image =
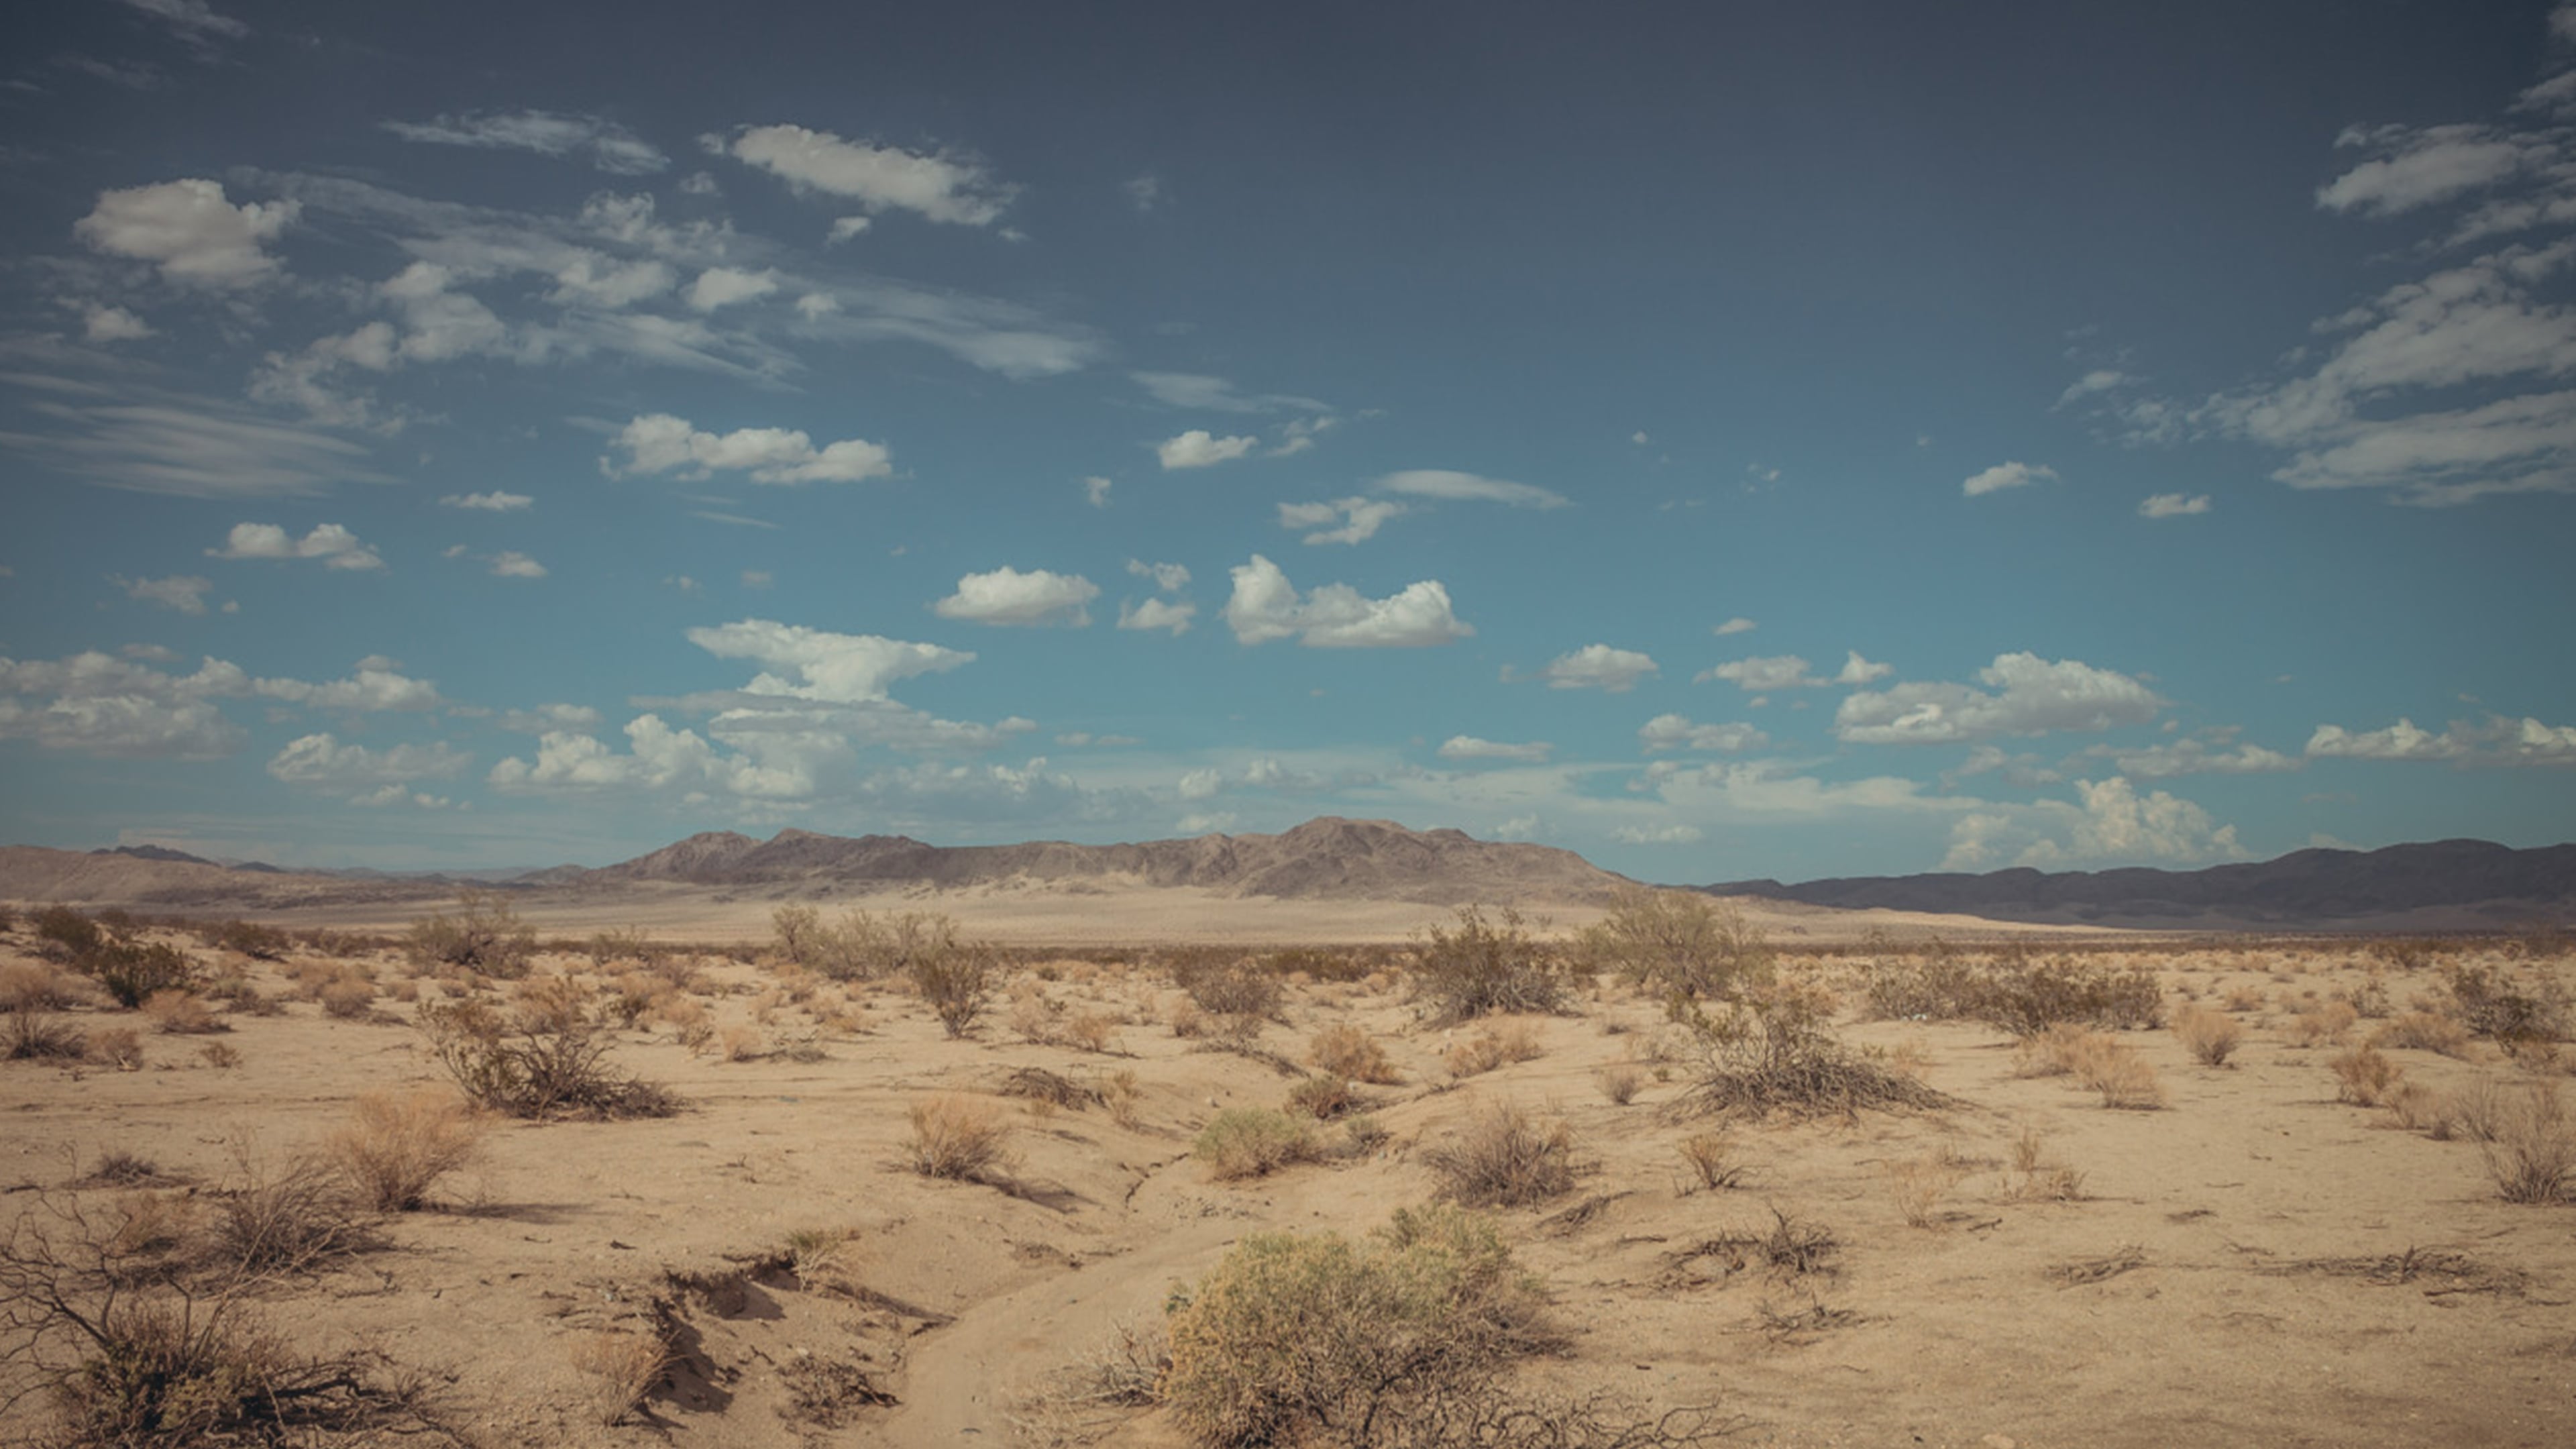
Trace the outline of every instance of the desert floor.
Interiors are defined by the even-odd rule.
[[[1546,1280],[1570,1346],[1519,1371],[1531,1386],[1613,1390],[1643,1411],[1711,1404],[1737,1426],[1729,1442],[1786,1445],[2568,1445],[2576,1433],[2576,1205],[2503,1202],[2470,1126],[2501,1089],[2566,1080],[2545,1051],[2383,1049],[2415,1090],[2395,1109],[2340,1102],[2331,1060],[2440,988],[2437,968],[2342,947],[2219,943],[2093,957],[2157,971],[2169,1013],[2191,1004],[2230,1016],[2246,1038],[2225,1066],[2202,1066],[2170,1029],[2115,1033],[2152,1068],[2165,1104],[2121,1111],[1980,1023],[1865,1019],[1861,951],[1784,957],[1781,970],[1838,992],[1838,1030],[1957,1100],[1949,1109],[1728,1121],[1684,1111],[1698,1058],[1658,1004],[1624,985],[1587,979],[1567,1013],[1431,1028],[1395,966],[1353,982],[1290,977],[1281,1011],[1238,1049],[1174,1030],[1186,998],[1153,950],[1082,950],[1020,964],[970,1035],[954,1040],[908,988],[786,974],[753,952],[672,956],[659,969],[556,950],[536,962],[606,1003],[620,987],[659,998],[609,1034],[616,1068],[670,1087],[687,1105],[663,1119],[488,1123],[474,1162],[438,1183],[427,1210],[367,1216],[364,1241],[249,1294],[249,1309],[304,1353],[355,1352],[422,1377],[431,1414],[456,1442],[490,1445],[1185,1444],[1164,1410],[1072,1403],[1066,1378],[1257,1230],[1362,1232],[1440,1188],[1425,1157],[1498,1102],[1567,1128],[1582,1172],[1571,1192],[1499,1215],[1515,1252]],[[257,961],[155,931],[283,1009],[224,1011],[210,1034],[155,1032],[153,1020],[86,1000],[56,1016],[125,1061],[0,1061],[0,1218],[81,1209],[93,1222],[187,1221],[322,1148],[366,1092],[453,1091],[416,1023],[424,1006],[466,992],[381,945]],[[1221,1108],[1283,1103],[1320,1028],[1347,1022],[1377,1039],[1402,1081],[1363,1089],[1384,1142],[1244,1181],[1214,1181],[1191,1139]],[[981,1101],[1012,1127],[1006,1161],[971,1181],[910,1171],[913,1105],[946,1093]],[[625,1414],[595,1365],[604,1345],[667,1342],[675,1361]],[[1745,1248],[1787,1219],[1831,1235],[1809,1272],[1774,1270]],[[1025,1067],[1124,1097],[1061,1107],[998,1093]],[[2576,964],[2476,945],[2455,958],[2568,985]],[[0,943],[0,979],[22,989],[45,972],[24,916]],[[1718,1130],[1741,1177],[1704,1187],[1677,1147]],[[1488,1030],[1536,1054],[1461,1077],[1451,1059]],[[140,1185],[81,1185],[116,1152],[158,1170]],[[0,1418],[10,1436],[42,1424],[41,1397]]]

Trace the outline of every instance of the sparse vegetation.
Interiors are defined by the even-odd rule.
[[[2570,1004],[2565,986],[2550,977],[2524,982],[2491,965],[2457,963],[2444,967],[2444,985],[2455,1015],[2475,1036],[2492,1039],[2510,1053],[2563,1040],[2569,1032]]]
[[[467,891],[459,895],[456,914],[434,914],[414,921],[406,945],[413,962],[424,968],[452,967],[499,979],[518,979],[528,974],[536,948],[535,930],[521,923],[506,900],[492,892]]]
[[[2032,1036],[2059,1024],[2080,1024],[2106,1029],[2149,1029],[2160,1024],[2163,1010],[2162,993],[2152,969],[2142,965],[2118,968],[2064,954],[2033,959],[2019,953],[2006,953],[1989,968],[1977,992],[1976,1015],[2019,1039]]]
[[[2470,1051],[2471,1035],[2467,1027],[2454,1018],[2433,1012],[2417,1010],[2403,1013],[2392,1018],[2371,1037],[2372,1044],[2381,1047],[2426,1050],[2450,1057],[2466,1059]]]
[[[453,1093],[423,1090],[400,1095],[379,1091],[359,1096],[349,1122],[329,1137],[325,1149],[361,1201],[378,1212],[413,1211],[425,1206],[431,1189],[439,1179],[469,1163],[480,1148],[482,1125]]]
[[[1193,1143],[1192,1156],[1205,1164],[1212,1177],[1223,1182],[1262,1176],[1287,1165],[1315,1160],[1321,1153],[1311,1128],[1286,1113],[1271,1109],[1245,1107],[1222,1110],[1201,1131]]]
[[[1811,989],[1783,985],[1742,1002],[1730,1003],[1714,1016],[1693,1005],[1682,1014],[1702,1053],[1701,1067],[1686,1100],[1701,1110],[1741,1112],[1756,1117],[1770,1112],[1855,1114],[1863,1109],[1934,1108],[1948,1104],[1948,1097],[1843,1045],[1827,1025],[1827,1000]]]
[[[1578,959],[1586,970],[1613,973],[1653,994],[1728,1000],[1746,989],[1768,985],[1773,971],[1772,951],[1762,932],[1748,923],[1738,907],[1691,891],[1622,887],[1606,917],[1583,932],[1576,945]]]
[[[1393,1084],[1402,1080],[1382,1046],[1361,1027],[1348,1023],[1336,1023],[1318,1030],[1310,1041],[1308,1059],[1326,1073],[1356,1081],[1377,1084]]]
[[[2404,1074],[2404,1069],[2376,1050],[2366,1045],[2344,1051],[2328,1063],[2338,1082],[2338,1101],[2370,1108],[2382,1105]]]
[[[1562,1121],[1541,1125],[1516,1104],[1493,1103],[1475,1112],[1456,1134],[1422,1153],[1422,1161],[1441,1179],[1441,1196],[1472,1207],[1527,1206],[1571,1190],[1575,1176],[1572,1129]]]
[[[573,1340],[569,1353],[572,1366],[595,1382],[597,1420],[604,1425],[618,1425],[643,1404],[668,1367],[671,1357],[669,1348],[657,1333],[603,1331],[585,1334]]]
[[[2172,1031],[2199,1062],[2209,1067],[2223,1067],[2243,1039],[2242,1028],[2224,1014],[2195,1005],[2186,1007],[2177,1013],[2172,1024]]]
[[[2545,1204],[2576,1200],[2576,1115],[2571,1113],[2559,1083],[2534,1081],[2502,1102],[2489,1127],[2490,1135],[2482,1144],[2483,1161],[2500,1197],[2514,1203]]]
[[[910,1109],[911,1136],[907,1164],[913,1172],[929,1177],[958,1180],[975,1179],[1003,1163],[1012,1127],[993,1102],[952,1094],[915,1102]]]
[[[1723,1132],[1701,1132],[1683,1139],[1677,1146],[1677,1151],[1702,1188],[1710,1190],[1731,1189],[1739,1185],[1748,1169],[1738,1156],[1732,1139]]]
[[[1411,973],[1417,995],[1428,1004],[1433,1024],[1449,1024],[1497,1012],[1549,1013],[1560,1009],[1568,990],[1565,969],[1554,949],[1533,935],[1531,926],[1516,909],[1505,907],[1490,920],[1479,906],[1460,907],[1452,926],[1430,925],[1415,940]]]
[[[437,1058],[467,1098],[477,1106],[509,1116],[536,1119],[568,1113],[613,1118],[667,1116],[678,1110],[678,1099],[664,1088],[626,1076],[609,1064],[610,1045],[579,1003],[563,996],[523,999],[508,1015],[482,999],[472,998],[422,1006],[419,1016]]]

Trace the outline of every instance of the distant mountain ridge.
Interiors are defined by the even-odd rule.
[[[2456,839],[2359,851],[2308,848],[2266,862],[2230,864],[2183,872],[2146,868],[2050,873],[2024,867],[1981,874],[1946,873],[1816,880],[1789,886],[1770,879],[1715,884],[1699,888],[1713,895],[1753,897],[1848,909],[1883,908],[2036,923],[2117,926],[2304,927],[2359,926],[2412,915],[2427,929],[2467,929],[2576,918],[2576,844],[2519,850],[2483,840]]]
[[[1454,829],[1415,831],[1393,822],[1321,817],[1276,835],[1217,835],[1098,846],[1049,841],[1010,845],[939,847],[901,836],[838,837],[788,828],[765,842],[731,831],[702,833],[615,866],[556,878],[567,884],[678,882],[710,886],[787,888],[928,886],[948,888],[1016,882],[1065,884],[1116,879],[1143,886],[1200,888],[1231,894],[1288,898],[1367,898],[1449,903],[1518,898],[1597,899],[1625,881],[1567,850],[1531,844],[1481,841]]]

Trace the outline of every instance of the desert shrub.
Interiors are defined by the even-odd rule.
[[[1979,1013],[1984,979],[1969,959],[1935,941],[1924,954],[1877,952],[1862,968],[1862,991],[1868,1013],[1878,1019],[1940,1021],[1973,1017]]]
[[[777,954],[801,969],[843,982],[913,975],[921,958],[948,954],[959,949],[955,922],[945,915],[907,912],[876,915],[861,911],[845,911],[837,924],[825,923],[816,907],[790,904],[772,912]]]
[[[1646,1076],[1642,1069],[1631,1063],[1615,1063],[1599,1070],[1595,1075],[1596,1082],[1604,1097],[1615,1105],[1629,1106],[1643,1085]]]
[[[1322,1121],[1329,1121],[1346,1115],[1366,1104],[1347,1078],[1326,1074],[1303,1079],[1291,1089],[1287,1103],[1288,1110]]]
[[[86,1055],[89,1060],[126,1070],[138,1070],[145,1060],[141,1034],[133,1028],[118,1027],[93,1030],[86,1035]]]
[[[1123,1069],[1100,1076],[1098,1090],[1101,1100],[1115,1122],[1122,1127],[1133,1130],[1141,1125],[1142,1088],[1135,1070]]]
[[[956,942],[952,935],[939,948],[919,950],[909,957],[908,971],[914,988],[932,1006],[949,1037],[962,1037],[984,1010],[996,972],[997,954],[985,944]]]
[[[95,980],[123,1009],[138,1009],[150,996],[165,990],[189,990],[195,985],[196,969],[186,954],[165,943],[138,943],[110,940],[74,958],[74,968]]]
[[[1380,948],[1330,950],[1315,948],[1287,948],[1271,953],[1264,963],[1264,970],[1275,976],[1302,975],[1313,981],[1354,982],[1363,979],[1382,965]]]
[[[1011,1126],[994,1103],[954,1094],[917,1101],[910,1109],[911,1134],[908,1166],[923,1176],[951,1179],[972,1179],[1003,1162]]]
[[[2433,1012],[2419,1010],[2406,1012],[2392,1018],[2371,1037],[2374,1046],[2425,1050],[2457,1058],[2466,1058],[2470,1050],[2471,1036],[2468,1028],[2453,1018]]]
[[[659,957],[661,950],[641,928],[631,928],[623,930],[605,930],[595,933],[588,941],[586,950],[595,970],[604,971],[620,962],[630,962],[649,965]]]
[[[41,962],[15,961],[0,965],[0,1012],[60,1010],[73,1004],[75,994],[70,980],[52,966]]]
[[[1106,1014],[1094,1012],[1080,1012],[1073,1015],[1063,1023],[1060,1034],[1063,1043],[1078,1050],[1105,1055],[1117,1050],[1119,1045],[1117,1033],[1118,1020]]]
[[[1710,1015],[1694,1005],[1679,1014],[1695,1040],[1702,1061],[1687,1100],[1701,1110],[1738,1111],[1757,1116],[1776,1110],[1796,1113],[1839,1112],[1850,1116],[1865,1108],[1937,1107],[1949,1104],[1948,1097],[1843,1045],[1827,1026],[1825,998],[1811,989],[1781,985]]]
[[[2503,972],[2485,964],[2456,964],[2444,967],[2445,989],[2456,1015],[2474,1035],[2495,1040],[2509,1052],[2516,1052],[2528,1045],[2559,1041],[2568,1035],[2570,1005],[2564,988],[2547,979],[2526,987]]]
[[[2032,959],[2009,952],[1987,969],[1977,991],[1976,1016],[2018,1038],[2031,1036],[2059,1024],[2081,1024],[2108,1029],[2146,1029],[2161,1023],[2162,996],[2153,971],[2143,965],[2119,969],[2065,955]]]
[[[1315,1160],[1321,1151],[1310,1127],[1287,1114],[1273,1109],[1242,1107],[1220,1111],[1195,1138],[1191,1154],[1206,1165],[1213,1179],[1228,1181],[1261,1176],[1290,1164]]]
[[[86,1035],[70,1023],[52,1015],[27,1007],[20,1007],[0,1016],[0,1060],[76,1061],[87,1055]]]
[[[228,1044],[220,1041],[208,1041],[200,1044],[200,1056],[208,1067],[221,1070],[238,1067],[242,1060],[240,1052]]]
[[[372,1015],[376,992],[375,984],[361,976],[347,975],[338,978],[319,988],[317,998],[324,1011],[333,1018],[347,1020],[362,1020]]]
[[[1463,1078],[1494,1070],[1504,1064],[1532,1060],[1544,1054],[1535,1029],[1527,1022],[1516,1021],[1489,1026],[1454,1044],[1444,1056],[1444,1064],[1452,1076]]]
[[[2141,1054],[2105,1034],[2059,1027],[2033,1041],[2055,1071],[2073,1075],[2082,1085],[2099,1093],[2106,1108],[2152,1111],[2165,1105],[2165,1095],[2152,1067]]]
[[[155,1030],[164,1034],[208,1034],[228,1029],[201,997],[186,991],[162,991],[154,994],[143,1003],[142,1011],[152,1021]]]
[[[291,938],[280,928],[235,919],[222,924],[206,934],[207,944],[218,949],[230,950],[260,960],[275,961],[284,959],[291,945]]]
[[[535,1119],[570,1113],[615,1118],[671,1115],[680,1103],[667,1089],[626,1076],[608,1064],[610,1045],[586,1016],[522,1002],[508,1015],[483,1000],[469,998],[447,1003],[422,1005],[419,1016],[437,1058],[469,1100],[478,1106],[510,1116]]]
[[[1939,1204],[1961,1181],[1965,1172],[1954,1162],[1939,1153],[1922,1158],[1887,1162],[1881,1168],[1890,1196],[1904,1221],[1913,1228],[1928,1229],[1940,1226]]]
[[[633,1333],[598,1330],[573,1339],[568,1356],[573,1367],[594,1382],[596,1415],[600,1424],[614,1426],[642,1405],[670,1365],[672,1357],[670,1348],[656,1332]]]
[[[33,927],[43,950],[50,956],[62,960],[75,960],[94,952],[107,943],[107,936],[98,923],[68,907],[57,905],[44,908],[33,919]]]
[[[1278,1017],[1283,991],[1280,980],[1249,960],[1212,961],[1195,957],[1181,957],[1173,963],[1173,979],[1198,1009],[1212,1016],[1260,1021]]]
[[[1773,971],[1772,951],[1765,937],[1734,904],[1689,891],[1624,886],[1615,894],[1609,915],[1584,931],[1576,943],[1576,957],[1586,971],[1614,973],[1633,984],[1662,996],[1676,993],[1699,998],[1731,998],[1745,988],[1767,984]]]
[[[454,967],[501,979],[514,979],[526,976],[536,951],[535,931],[521,922],[506,900],[489,892],[467,891],[459,895],[456,915],[434,914],[413,922],[406,943],[412,960],[425,968]]]
[[[325,1159],[303,1151],[272,1159],[251,1137],[241,1135],[232,1142],[235,1184],[216,1195],[209,1218],[207,1248],[211,1258],[229,1272],[256,1275],[299,1272],[360,1247],[366,1239],[337,1175]]]
[[[1398,1083],[1401,1078],[1381,1045],[1363,1029],[1354,1024],[1340,1023],[1321,1028],[1310,1041],[1308,1059],[1324,1072],[1358,1081],[1384,1085]]]
[[[1748,1168],[1737,1157],[1732,1139],[1723,1133],[1705,1132],[1692,1135],[1677,1144],[1677,1151],[1702,1188],[1713,1190],[1735,1188]]]
[[[223,1003],[227,1010],[239,1014],[262,1017],[279,1015],[283,1009],[277,1002],[262,994],[244,975],[236,973],[220,973],[204,984],[201,993],[210,1000]]]
[[[1496,1365],[1550,1343],[1539,1284],[1518,1267],[1490,1221],[1454,1208],[1401,1209],[1389,1225],[1356,1243],[1335,1232],[1249,1234],[1194,1287],[1174,1295],[1167,1317],[1171,1357],[1161,1388],[1175,1420],[1194,1443],[1216,1449],[1297,1443],[1350,1446],[1394,1444],[1431,1404],[1488,1388]]]
[[[2242,1028],[2226,1015],[2197,1006],[2188,1006],[2177,1014],[2171,1029],[2198,1061],[2210,1067],[2223,1067],[2243,1038]]]
[[[2294,1016],[2283,1032],[2292,1045],[2313,1047],[2319,1044],[2342,1043],[2358,1020],[2358,1013],[2348,1002],[2333,1000],[2300,1012]]]
[[[380,1212],[412,1211],[424,1207],[429,1191],[440,1178],[466,1165],[478,1151],[483,1126],[465,1104],[449,1092],[425,1090],[399,1095],[383,1092],[363,1094],[356,1102],[350,1121],[326,1140],[327,1154],[364,1204]]]
[[[1434,1024],[1453,1023],[1496,1012],[1552,1012],[1560,1009],[1569,988],[1563,963],[1550,945],[1533,937],[1530,926],[1515,908],[1505,907],[1490,921],[1476,905],[1459,908],[1453,926],[1430,925],[1415,938],[1411,974],[1416,994],[1429,1003]]]
[[[2338,1101],[2365,1107],[2381,1106],[2404,1073],[2403,1068],[2368,1045],[2349,1049],[2330,1060],[2329,1066],[2338,1080]]]
[[[1474,1207],[1531,1205],[1570,1190],[1575,1177],[1572,1130],[1562,1120],[1540,1127],[1525,1110],[1514,1104],[1496,1103],[1477,1111],[1455,1135],[1422,1154],[1422,1160],[1440,1180],[1440,1196]]]
[[[2532,1081],[2520,1093],[2504,1096],[2491,1124],[2491,1136],[2481,1144],[2485,1165],[2501,1197],[2510,1202],[2541,1204],[2576,1199],[2576,1115],[2572,1115],[2557,1083]]]

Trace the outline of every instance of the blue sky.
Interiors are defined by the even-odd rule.
[[[2525,4],[1786,6],[368,6],[97,0],[13,7],[0,98],[0,840],[75,847],[154,840],[222,857],[391,868],[613,861],[703,828],[903,833],[940,843],[1276,830],[1326,812],[1557,844],[1650,880],[2214,862],[2468,834],[2533,846],[2576,835],[2576,496],[2576,8]]]

